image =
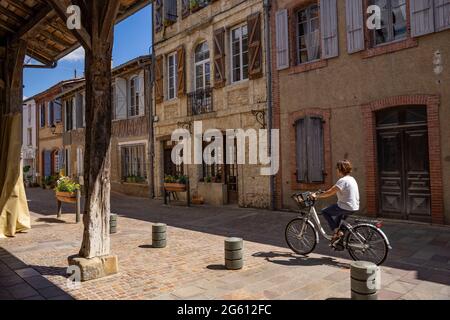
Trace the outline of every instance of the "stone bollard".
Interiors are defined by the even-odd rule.
[[[243,268],[243,239],[239,238],[229,238],[225,240],[225,267],[229,270],[238,270]]]
[[[166,232],[168,227],[164,224],[158,223],[152,226],[152,244],[153,248],[165,248],[167,244],[167,236]]]
[[[381,273],[380,268],[376,265],[372,263],[364,261],[356,261],[351,264],[351,300],[378,300],[378,292],[381,287]]]
[[[113,234],[117,233],[117,214],[110,214],[110,234]]]

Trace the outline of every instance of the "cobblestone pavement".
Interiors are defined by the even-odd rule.
[[[40,189],[28,189],[29,204],[32,211],[33,229],[28,234],[19,234],[16,238],[0,239],[0,299],[347,299],[350,295],[349,265],[350,261],[346,253],[333,253],[323,240],[314,253],[307,258],[295,255],[286,247],[284,240],[284,227],[296,214],[230,207],[200,207],[164,206],[159,202],[113,194],[111,211],[118,214],[118,233],[112,236],[112,253],[118,255],[120,271],[117,275],[84,283],[78,288],[68,288],[66,279],[67,257],[77,253],[81,242],[82,224],[75,224],[74,207],[69,205],[62,206],[66,213],[61,221],[56,219],[56,205],[53,192]],[[382,269],[382,288],[379,299],[450,299],[450,228],[407,223],[388,222],[384,228],[394,248]],[[224,269],[223,239],[229,236],[242,237],[245,241],[245,269],[238,271],[228,271]],[[152,249],[151,244],[151,225],[156,222],[168,223],[168,246],[164,249]]]

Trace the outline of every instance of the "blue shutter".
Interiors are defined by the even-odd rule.
[[[323,131],[323,122],[322,118],[318,117],[309,117],[307,126],[308,146],[308,181],[312,183],[322,183],[324,180],[324,154]]]
[[[50,151],[44,151],[44,177],[52,176],[51,175],[51,169],[52,163],[51,165],[52,159],[52,152]]]
[[[56,99],[54,103],[54,121],[57,122],[61,122],[62,120],[62,108],[61,99]]]
[[[336,57],[339,55],[338,34],[338,27],[337,4],[337,0],[320,0],[320,11],[322,51],[322,58],[326,59]]]
[[[296,170],[297,182],[307,182],[307,170],[308,172],[307,163],[307,136],[306,123],[306,119],[300,119],[295,123],[296,129]]]
[[[414,37],[425,35],[434,32],[434,9],[433,0],[410,0],[410,6],[411,28],[411,35]]]
[[[434,10],[435,26],[435,30],[437,31],[441,31],[450,28],[450,0],[435,0],[434,4],[435,6]]]

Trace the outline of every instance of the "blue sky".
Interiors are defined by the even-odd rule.
[[[115,39],[113,51],[113,65],[117,66],[138,56],[149,54],[149,49],[152,41],[151,36],[151,7],[148,6],[127,19],[123,21],[115,27]],[[84,72],[84,52],[81,48],[71,54],[60,60],[56,69],[24,69],[24,97],[30,97],[49,88],[60,81],[70,79],[74,77],[74,70],[77,70],[77,75],[82,76]]]

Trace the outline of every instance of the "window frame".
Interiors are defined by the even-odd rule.
[[[144,184],[148,181],[147,162],[147,158],[146,154],[147,150],[147,145],[144,143],[140,143],[136,142],[138,143],[124,144],[120,145],[119,151],[120,155],[121,168],[120,177],[122,183],[128,183],[127,178],[132,176],[126,174],[128,174],[135,171],[139,174],[137,176],[143,178],[143,181],[134,183]],[[133,156],[133,151],[138,157],[142,156],[143,158],[141,159],[142,167],[140,168],[133,168],[134,164],[133,165],[134,160],[129,158]],[[126,149],[130,152],[131,156],[126,157],[125,152]],[[131,168],[127,168],[129,164],[128,161],[131,161]],[[137,172],[140,169],[141,172]]]
[[[305,65],[305,64],[317,62],[322,60],[322,47],[321,36],[322,32],[321,27],[320,5],[319,1],[315,1],[315,2],[307,4],[308,5],[298,7],[293,11],[294,15],[294,24],[295,34],[294,32],[295,37],[294,41],[295,55],[295,65]],[[307,23],[310,28],[311,20],[309,12],[313,6],[316,6],[318,11],[318,15],[317,19],[318,23],[319,41],[318,51],[319,53],[319,58],[302,62],[300,58],[301,57],[300,53],[299,40],[300,36],[299,31],[299,25],[300,23],[299,18],[299,14],[302,10],[307,12]],[[307,48],[305,53],[308,53]]]
[[[380,43],[376,43],[376,30],[367,30],[369,48],[376,48],[404,41],[411,37],[410,27],[410,23],[411,16],[409,11],[408,0],[404,0],[405,12],[406,18],[405,22],[406,26],[404,36],[398,39],[392,38],[391,40],[391,36],[394,36],[392,30],[394,26],[392,15],[388,13],[388,24],[387,29],[390,40]],[[388,12],[394,13],[393,12],[392,0],[386,0],[386,4],[388,7]],[[370,5],[375,5],[375,0],[366,0],[365,5],[366,10]],[[367,22],[368,15],[367,11],[364,15]],[[398,6],[399,9],[402,6]]]
[[[247,81],[249,80],[249,53],[248,42],[249,38],[248,29],[248,25],[246,22],[235,26],[229,30],[230,58],[230,68],[231,76],[230,74],[231,84],[235,84]],[[244,67],[245,69],[244,61],[243,40],[242,31],[239,40],[239,54],[240,60],[239,58],[240,67],[239,65],[240,71],[240,79],[235,81],[234,76],[234,69],[233,65],[234,60],[233,45],[233,32],[239,29],[243,29],[245,26],[247,29],[247,52],[246,50],[247,58],[247,75],[245,79],[244,74]]]
[[[208,43],[207,41],[203,41],[198,44],[195,48],[194,53],[194,91],[207,89],[211,87],[211,55]],[[203,60],[197,61],[197,49],[200,46],[204,45],[206,43],[208,50],[208,58]],[[201,66],[202,68],[203,74],[202,81],[204,85],[203,88],[198,88],[197,85],[197,67],[198,67]],[[209,64],[209,85],[207,85],[206,76],[206,65]]]
[[[177,99],[177,88],[178,76],[177,72],[178,64],[177,58],[177,53],[176,51],[167,55],[167,99],[168,101]],[[173,59],[173,76],[171,79],[170,72],[170,60]],[[173,96],[171,96],[171,81],[173,81]]]
[[[41,103],[40,106],[40,128],[45,128],[46,124],[46,110],[45,103]]]
[[[129,103],[127,109],[127,118],[131,118],[138,117],[140,116],[139,111],[140,105],[140,79],[138,75],[134,75],[136,76],[131,77],[128,82],[128,87]],[[134,106],[132,102],[134,98]],[[134,91],[134,96],[133,93],[133,89]],[[132,112],[134,109],[134,113]]]

